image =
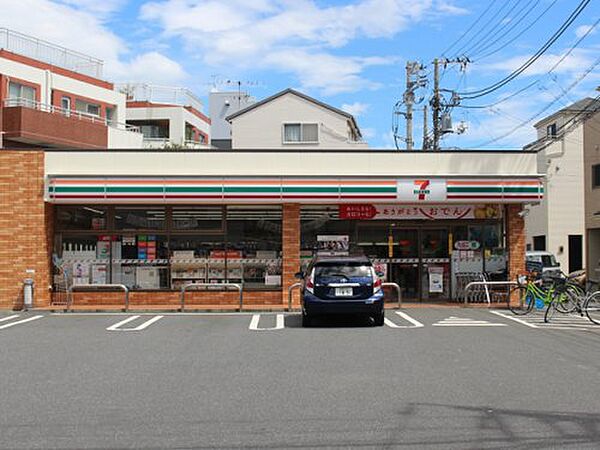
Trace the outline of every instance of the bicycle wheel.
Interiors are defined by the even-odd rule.
[[[533,308],[535,302],[535,298],[533,294],[527,290],[526,286],[517,286],[512,289],[509,293],[508,302],[508,307],[510,311],[517,315],[523,315],[529,313]],[[518,303],[513,300],[518,299]],[[511,303],[511,298],[513,301]]]
[[[544,321],[545,323],[549,323],[551,319],[557,311],[557,302],[553,299],[548,305],[545,312],[544,317]]]
[[[585,312],[590,321],[591,321],[595,324],[600,325],[600,291],[598,291],[588,297],[585,302],[584,307]]]
[[[556,305],[559,312],[564,313],[569,313],[573,312],[579,308],[582,302],[585,297],[585,292],[581,288],[581,287],[573,283],[567,283],[564,287],[564,291]]]
[[[579,292],[573,289],[569,286],[565,286],[565,288],[558,290],[554,292],[552,300],[555,304],[556,309],[561,313],[567,314],[573,312],[578,309],[579,303]]]

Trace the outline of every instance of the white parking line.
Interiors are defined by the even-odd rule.
[[[398,325],[386,317],[384,320],[385,325],[391,328],[399,329],[416,328],[420,328],[425,326],[421,323],[407,314],[400,311],[395,311],[395,313],[404,319],[412,324],[411,326],[403,325]]]
[[[17,325],[33,321],[41,318],[45,316],[41,315],[38,315],[36,316],[31,317],[19,321],[13,322],[0,326],[0,330],[12,327],[16,325]]]
[[[249,329],[253,331],[273,331],[283,329],[285,325],[284,320],[284,314],[277,314],[276,319],[276,326],[268,328],[260,328],[258,327],[261,315],[262,314],[254,314],[251,320],[249,325]]]
[[[533,324],[531,324],[524,320],[520,319],[516,317],[507,315],[499,311],[488,311],[491,313],[514,321],[529,327],[534,328],[539,328],[539,327]]]
[[[10,315],[12,316],[8,316],[6,317],[0,318],[0,322],[8,321],[9,320],[19,317],[19,315]]]
[[[464,318],[453,316],[447,318],[433,324],[433,326],[442,327],[488,327],[503,326],[507,326],[507,324],[501,323],[493,323],[483,320],[477,320],[469,318]]]
[[[108,331],[139,331],[143,330],[164,317],[163,315],[159,315],[152,318],[144,322],[138,326],[134,328],[120,328],[121,326],[133,321],[141,317],[140,315],[135,315],[117,323],[105,329]]]

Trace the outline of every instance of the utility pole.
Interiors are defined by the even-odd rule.
[[[426,151],[429,147],[428,128],[428,109],[426,104],[423,108],[423,134],[422,149]]]
[[[404,96],[404,100],[406,107],[406,150],[413,150],[414,141],[413,140],[413,110],[414,96],[413,83],[411,80],[411,76],[413,73],[415,64],[407,61],[406,66],[406,90]]]
[[[440,105],[439,72],[439,61],[436,57],[433,62],[434,66],[434,90],[432,102],[433,116],[433,150],[439,150],[440,130]]]

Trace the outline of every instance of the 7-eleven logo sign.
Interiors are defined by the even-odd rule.
[[[418,200],[422,201],[426,200],[426,196],[432,194],[429,188],[430,184],[430,180],[415,180],[414,185],[413,194],[417,196]]]

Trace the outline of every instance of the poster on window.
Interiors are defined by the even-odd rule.
[[[444,291],[443,281],[444,269],[443,267],[435,266],[428,267],[429,279],[429,293],[443,293]]]
[[[339,256],[343,256],[348,255],[349,249],[349,235],[317,235],[317,253],[320,255]]]

